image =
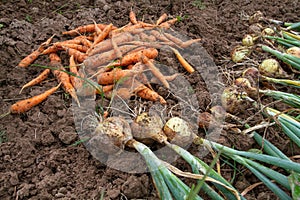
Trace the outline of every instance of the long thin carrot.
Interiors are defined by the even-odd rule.
[[[145,56],[143,55],[140,57],[142,57],[142,61],[151,71],[155,77],[157,77],[166,88],[170,88],[168,81],[166,80],[164,76],[160,71],[153,63],[154,62]]]
[[[180,63],[189,73],[193,73],[195,70],[182,56],[177,49],[170,47],[176,56]]]
[[[40,83],[47,78],[50,72],[50,69],[45,69],[44,71],[35,78],[30,81],[24,85],[21,89],[19,93],[21,93],[23,90],[24,89],[28,87],[33,86]]]
[[[75,56],[71,55],[69,61],[70,72],[73,74],[70,76],[70,81],[75,89],[77,89],[81,87],[82,85],[82,79],[78,78],[80,77],[80,74],[78,72],[76,63],[74,59],[74,57]]]
[[[70,81],[70,77],[69,76],[65,71],[66,71],[64,67],[63,67],[61,63],[61,59],[59,57],[56,53],[53,53],[49,55],[51,68],[52,67],[55,67],[56,69],[52,71],[55,77],[57,78],[58,82],[61,82],[65,91],[72,96],[72,97],[77,103],[79,107],[80,105],[80,104],[74,88]]]
[[[63,32],[64,35],[68,35],[73,36],[82,34],[86,33],[90,33],[95,32],[95,24],[91,24],[87,25],[78,27],[75,29],[68,31]],[[98,26],[101,30],[105,30],[103,29],[108,25],[104,24],[97,24],[97,28]],[[116,29],[116,27],[114,26],[111,28]]]
[[[46,46],[51,43],[52,38],[56,35],[51,36],[46,42],[45,42],[40,45],[38,49],[34,51],[19,62],[18,66],[21,67],[27,67],[31,64],[37,59],[39,55],[41,55],[44,50],[45,50],[45,46]]]
[[[178,21],[178,18],[174,18],[172,19],[160,24],[159,27],[168,29]]]
[[[39,104],[43,101],[49,96],[52,94],[60,87],[61,83],[59,85],[48,90],[43,93],[33,97],[23,100],[17,102],[10,107],[10,113],[15,114],[25,113],[25,112],[29,110],[33,107]]]
[[[84,53],[89,49],[88,47],[78,44],[63,44],[62,46],[77,50]]]

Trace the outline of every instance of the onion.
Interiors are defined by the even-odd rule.
[[[126,120],[120,117],[111,117],[106,119],[103,122],[99,123],[93,134],[93,137],[89,140],[88,145],[90,150],[95,150],[96,155],[99,150],[100,150],[108,154],[113,154],[117,153],[121,150],[123,149],[127,142],[128,142],[133,139],[130,126]]]
[[[261,24],[257,23],[250,25],[248,29],[249,31],[249,33],[261,34],[261,32],[263,28]]]
[[[194,137],[194,134],[189,124],[184,120],[178,117],[173,117],[167,121],[163,128],[165,135],[167,135],[168,139],[172,141],[172,143],[174,143],[180,146],[185,146],[189,144],[190,144]]]
[[[265,28],[262,32],[262,34],[261,32],[262,36],[266,36],[267,35],[271,36],[275,34],[275,31],[273,29],[269,28]]]
[[[244,58],[250,54],[250,49],[246,46],[236,46],[231,53],[231,57],[232,61],[236,63],[241,62]]]
[[[233,87],[229,87],[225,88],[221,96],[221,99],[222,105],[225,109],[228,112],[232,114],[237,114],[237,113],[245,111],[249,106],[249,104],[247,104],[245,100],[249,100],[254,101],[248,97],[247,93],[242,90],[242,89],[235,86],[231,86]]]
[[[162,129],[164,125],[162,119],[157,115],[149,116],[148,113],[143,113],[138,116],[134,122],[132,122],[131,126],[133,137],[139,141],[140,141],[147,144],[152,143],[153,140],[158,141],[156,142],[162,143],[167,140],[167,136],[163,133]]]
[[[243,71],[242,76],[243,78],[247,78],[249,81],[251,85],[252,86],[256,86],[258,84],[259,80],[259,74],[260,76],[258,69],[254,67],[250,67]]]
[[[286,50],[286,54],[287,53],[296,57],[300,58],[300,48],[295,46],[293,47],[291,47]]]
[[[249,23],[251,24],[256,23],[262,20],[263,19],[264,19],[263,13],[260,11],[255,12],[252,16],[249,17]]]
[[[249,96],[252,98],[256,98],[257,96],[257,89],[252,86],[250,82],[247,78],[242,78],[244,77],[240,78],[239,78],[235,80],[234,85],[235,85],[243,89],[248,95]]]
[[[274,59],[270,58],[272,59],[267,59],[263,60],[263,61],[259,66],[259,70],[261,74],[272,77],[287,77],[287,73],[282,69],[279,63],[276,59]]]
[[[255,41],[256,40],[259,38],[254,36],[254,35],[247,34],[243,37],[242,42],[242,44],[245,46],[253,46]]]

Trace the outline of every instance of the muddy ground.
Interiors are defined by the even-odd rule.
[[[30,0],[13,1],[1,0],[0,7],[0,36],[1,54],[0,65],[1,69],[0,78],[0,88],[1,96],[0,103],[1,113],[6,113],[11,104],[18,100],[35,95],[57,84],[53,75],[41,84],[25,90],[19,95],[20,87],[43,70],[34,66],[22,70],[16,66],[20,60],[35,49],[43,42],[53,34],[58,34],[56,40],[62,39],[61,32],[82,25],[91,23],[93,19],[100,23],[111,23],[119,27],[127,24],[130,8],[135,11],[138,19],[150,22],[156,20],[161,14],[166,13],[171,17],[182,16],[183,20],[174,25],[173,29],[192,38],[202,38],[201,44],[219,67],[228,70],[240,71],[243,66],[233,69],[229,58],[230,52],[248,30],[249,24],[245,17],[259,10],[267,17],[287,21],[294,21],[299,20],[299,1],[295,0],[277,1],[270,2],[262,0],[252,1],[231,0],[217,1],[178,1],[153,0],[149,1],[116,1],[94,0],[84,1],[80,0],[75,2]],[[150,177],[149,173],[131,174],[109,168],[96,159],[88,152],[83,144],[73,145],[79,139],[76,133],[74,123],[70,97],[61,89],[42,103],[25,114],[17,115],[9,115],[0,120],[0,199],[99,199],[103,193],[105,199],[158,199],[157,195]],[[223,144],[245,150],[256,147],[253,140],[230,132],[223,131],[220,140]],[[290,156],[294,155],[289,142],[278,129],[273,128],[266,137]],[[252,184],[259,181],[246,170],[241,167],[232,183],[241,191]],[[249,199],[269,199],[275,197],[265,186],[258,186],[245,196]],[[201,103],[199,109],[204,111],[209,107],[210,101],[205,92],[204,84],[195,84],[198,88],[197,98]],[[232,179],[234,173],[232,169],[225,164],[223,174],[228,180]],[[231,79],[239,73],[231,73],[222,79],[224,85],[231,83]],[[47,64],[48,60],[46,57],[39,59],[39,64]],[[181,161],[177,161],[177,165],[184,169],[184,164],[180,166]],[[210,162],[209,155],[204,160]],[[193,76],[188,79],[193,81]]]

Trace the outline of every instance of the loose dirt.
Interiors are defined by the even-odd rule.
[[[250,15],[259,10],[267,17],[287,21],[294,21],[299,20],[299,2],[290,0],[269,2],[264,0],[250,1],[232,0],[216,1],[178,1],[157,0],[130,1],[80,0],[75,2],[58,1],[26,0],[14,1],[2,0],[0,4],[0,35],[1,55],[0,64],[1,68],[0,79],[0,112],[5,114],[11,104],[18,100],[38,94],[57,84],[53,76],[41,84],[24,90],[22,94],[18,94],[20,87],[41,72],[43,68],[33,67],[22,69],[16,67],[19,61],[35,49],[43,42],[53,34],[57,34],[56,40],[63,39],[61,32],[82,25],[91,23],[93,19],[100,23],[111,23],[119,27],[127,24],[130,8],[135,11],[138,19],[142,19],[149,22],[154,21],[162,14],[166,13],[173,17],[181,16],[183,20],[176,24],[173,29],[191,38],[202,38],[201,44],[220,68],[231,70],[232,65],[229,61],[230,52],[234,46],[240,42],[244,34],[248,31],[249,23],[245,20],[245,16]],[[19,115],[9,115],[0,120],[0,131],[6,135],[1,136],[0,153],[0,199],[99,199],[103,193],[105,199],[158,199],[149,173],[133,174],[121,172],[107,167],[96,159],[88,152],[83,144],[73,145],[79,139],[75,130],[70,96],[59,90],[45,101],[25,114]],[[219,141],[223,144],[245,150],[255,147],[253,140],[224,130]],[[197,98],[200,103],[199,109],[205,111],[210,103],[210,98],[203,81],[191,75],[187,78],[197,91]],[[278,129],[270,129],[269,140],[289,155],[293,155],[290,144]],[[252,174],[240,167],[233,184],[241,191],[250,185],[258,181]],[[275,196],[265,187],[261,185],[247,194],[246,199],[271,199]],[[234,171],[226,165],[223,171],[223,176],[229,180],[233,177]],[[182,169],[189,168],[183,161],[179,160],[175,164]],[[47,65],[48,61],[46,57],[40,57],[38,64]],[[233,75],[223,79],[223,85],[228,85]],[[204,158],[208,163],[212,160],[208,156]],[[217,71],[215,75],[217,83],[219,75]],[[191,146],[191,152],[196,152],[195,148]],[[219,71],[220,77],[224,75]]]

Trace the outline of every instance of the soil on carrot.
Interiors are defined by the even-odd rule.
[[[219,72],[224,81],[219,83],[226,85],[247,66],[239,66],[235,69],[229,60],[230,52],[234,46],[240,42],[244,34],[248,32],[249,24],[244,18],[259,10],[267,17],[285,21],[296,21],[299,13],[298,1],[274,1],[270,3],[264,0],[250,1],[232,0],[214,1],[187,0],[181,1],[154,0],[146,1],[118,1],[92,0],[86,1],[80,0],[75,2],[30,0],[10,1],[2,0],[0,6],[0,35],[1,55],[0,64],[1,68],[0,79],[0,112],[4,113],[9,110],[9,106],[18,100],[38,94],[58,84],[53,76],[37,86],[27,88],[19,95],[21,86],[39,74],[44,68],[30,66],[24,70],[16,67],[19,61],[31,52],[52,35],[56,34],[55,40],[62,40],[62,31],[73,29],[78,26],[96,22],[108,24],[112,23],[116,26],[120,27],[128,23],[128,16],[131,9],[135,11],[137,18],[150,22],[156,20],[161,14],[166,13],[173,17],[180,16],[181,20],[173,26],[173,29],[191,38],[202,38],[201,44],[219,67],[223,69]],[[0,199],[100,199],[102,195],[107,199],[159,199],[149,173],[133,174],[118,171],[108,167],[93,157],[79,141],[75,128],[70,96],[60,89],[40,105],[21,115],[9,115],[0,120]],[[237,173],[225,164],[222,168],[222,175],[227,179],[233,181],[233,185],[241,191],[258,181],[251,173],[239,166]],[[251,138],[233,133],[227,130],[223,130],[219,142],[227,146],[233,146],[238,149],[245,150],[257,147]],[[192,75],[187,78],[196,89],[197,98],[199,102],[199,110],[204,111],[209,107],[211,100],[204,82],[198,77]],[[297,151],[279,129],[271,128],[267,137],[272,143],[291,156]],[[246,194],[246,199],[269,199],[274,198],[274,194],[261,184]],[[180,158],[175,165],[184,170],[190,169]],[[37,64],[48,65],[48,57],[40,57]],[[197,154],[197,148],[192,146],[190,151]],[[254,124],[261,119],[253,118],[250,123]],[[212,159],[208,156],[203,159],[209,163]],[[249,117],[246,113],[241,113],[239,117]],[[195,182],[185,179],[189,185]],[[216,73],[216,82],[220,81]],[[61,55],[63,59],[67,55]],[[204,130],[198,130],[203,134]]]

